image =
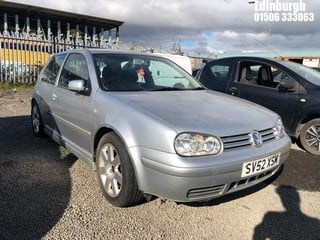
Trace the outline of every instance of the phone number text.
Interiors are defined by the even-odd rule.
[[[315,19],[314,13],[308,12],[261,12],[257,12],[255,13],[254,14],[254,21],[257,22],[313,22]]]

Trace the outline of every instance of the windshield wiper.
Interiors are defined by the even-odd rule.
[[[162,88],[154,89],[151,91],[183,91],[198,90],[204,90],[207,89],[203,87],[189,88],[184,88],[168,87],[164,87]]]
[[[151,90],[153,91],[174,91],[189,90],[187,89],[173,87],[164,87],[155,89]]]
[[[201,87],[198,87],[189,89],[187,90],[205,90],[207,88]]]

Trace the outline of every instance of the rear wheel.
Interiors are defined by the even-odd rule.
[[[300,142],[304,149],[308,152],[316,155],[320,155],[320,120],[319,118],[310,121],[305,124],[302,129],[301,132],[299,139],[300,139]]]
[[[118,136],[112,132],[104,135],[99,142],[96,153],[96,163],[98,180],[103,194],[108,201],[115,206],[122,207],[130,206],[138,203],[142,200],[143,196],[142,192],[138,188],[134,171],[129,155],[124,145]]]
[[[35,136],[40,137],[44,136],[44,130],[43,123],[40,112],[39,108],[37,104],[38,103],[32,102],[31,113],[31,117],[32,129]]]

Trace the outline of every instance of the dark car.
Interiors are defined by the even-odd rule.
[[[239,56],[241,57],[231,57],[218,59],[207,62],[196,77],[208,88],[240,97],[264,106],[278,113],[282,118],[287,132],[294,140],[297,139],[305,150],[313,154],[320,155],[320,73],[313,69],[294,62],[256,57]]]

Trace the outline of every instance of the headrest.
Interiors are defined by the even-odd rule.
[[[132,82],[134,83],[138,81],[138,75],[136,71],[132,70],[122,70],[120,74],[120,81]]]
[[[266,68],[262,67],[261,70],[261,75],[262,79],[267,79],[268,77],[267,71]]]
[[[253,79],[253,75],[251,69],[248,67],[246,67],[246,79],[248,80],[252,80]]]

